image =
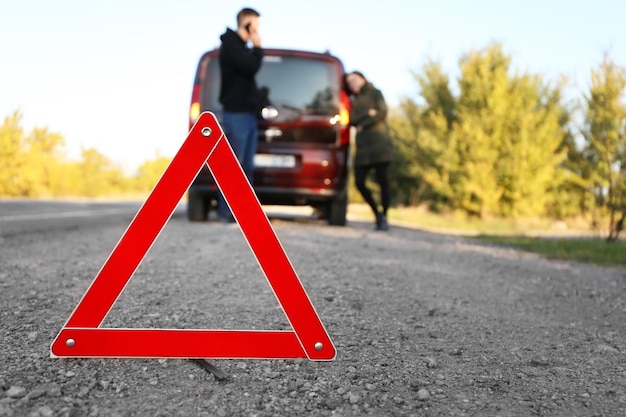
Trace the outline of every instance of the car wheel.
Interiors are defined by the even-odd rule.
[[[340,226],[344,226],[346,223],[347,208],[348,202],[347,192],[345,189],[341,194],[341,195],[329,202],[327,208],[327,220],[330,225]]]
[[[187,216],[189,221],[200,222],[207,221],[208,217],[208,206],[207,201],[200,193],[194,192],[190,189],[188,197],[187,212]]]

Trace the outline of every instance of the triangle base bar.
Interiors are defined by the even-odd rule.
[[[293,331],[208,330],[174,329],[136,329],[102,328],[89,329],[65,328],[61,332],[52,346],[52,354],[58,357],[96,357],[197,358],[261,358],[275,359],[308,358]]]

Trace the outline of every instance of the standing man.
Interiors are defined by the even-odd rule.
[[[237,15],[237,30],[233,31],[229,27],[220,38],[222,42],[219,56],[221,76],[220,102],[223,106],[222,121],[224,132],[248,179],[252,184],[254,164],[253,160],[257,149],[258,139],[258,132],[257,119],[261,104],[261,99],[256,83],[255,76],[261,66],[263,54],[259,32],[260,15],[256,10],[249,8],[244,8]],[[222,222],[231,223],[234,219],[222,194],[218,195],[218,211]],[[252,47],[247,46],[250,42]]]

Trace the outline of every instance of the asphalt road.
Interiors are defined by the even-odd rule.
[[[101,225],[122,220],[130,222],[142,203],[134,202],[104,202],[82,201],[29,200],[13,199],[11,200],[0,200],[0,236],[6,237],[26,233],[41,232]]]
[[[70,202],[13,200],[0,202],[0,355],[0,417],[117,416],[363,416],[626,416],[626,279],[622,270],[550,260],[507,248],[485,245],[463,237],[422,232],[392,224],[389,232],[374,232],[372,222],[349,219],[347,227],[331,227],[302,211],[270,210],[271,223],[338,352],[334,362],[317,362],[304,359],[210,359],[227,377],[219,380],[190,361],[179,359],[71,359],[51,358],[49,347],[141,206],[135,202]],[[236,224],[188,223],[181,203],[101,326],[114,328],[291,330],[287,321]]]

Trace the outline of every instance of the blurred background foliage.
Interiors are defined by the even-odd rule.
[[[0,129],[0,197],[46,198],[71,197],[113,197],[146,195],[154,186],[170,162],[171,158],[159,155],[142,163],[134,174],[125,173],[122,167],[114,162],[94,148],[82,148],[78,160],[67,158],[64,147],[65,143],[62,134],[49,131],[45,128],[35,128],[32,132],[26,133],[21,126],[21,114],[17,112],[5,117]]]
[[[516,218],[542,216],[555,219],[584,218],[594,227],[609,229],[609,240],[616,238],[623,226],[626,206],[626,70],[615,64],[607,53],[597,68],[592,70],[588,89],[580,99],[566,99],[567,80],[547,81],[539,74],[512,72],[511,57],[504,53],[501,45],[496,43],[481,50],[469,52],[460,59],[460,76],[453,85],[438,63],[430,60],[414,76],[419,88],[418,96],[405,99],[389,121],[397,151],[391,172],[396,205],[425,206],[431,211],[486,219],[496,217]]]
[[[626,218],[626,69],[615,64],[607,52],[598,67],[591,70],[587,91],[579,91],[579,97],[567,98],[568,79],[548,80],[540,74],[513,71],[512,58],[504,53],[501,43],[494,43],[480,50],[470,51],[459,59],[459,77],[453,82],[436,61],[428,60],[413,75],[415,86],[407,86],[407,91],[416,90],[415,97],[408,96],[392,111],[388,121],[395,148],[395,156],[390,171],[395,207],[420,207],[429,211],[479,219],[541,217],[559,220],[584,219],[594,228],[609,230],[609,240],[617,239]],[[21,126],[21,114],[17,111],[5,117],[0,129],[0,197],[54,198],[59,197],[110,197],[146,195],[154,186],[172,158],[158,154],[143,163],[131,175],[94,148],[83,149],[78,160],[67,158],[63,135],[38,127],[25,133]],[[359,196],[351,183],[351,201],[360,202]]]

